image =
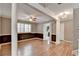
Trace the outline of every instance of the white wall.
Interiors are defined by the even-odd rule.
[[[11,19],[9,18],[3,18],[5,17],[1,18],[0,16],[0,35],[10,35],[11,33]],[[38,24],[36,23],[29,23],[28,21],[28,23],[32,25],[32,29],[31,27],[32,33],[36,33],[37,32],[37,28]],[[27,23],[27,22],[23,22],[26,23]],[[41,31],[40,29],[39,31]]]
[[[61,22],[60,27],[60,36],[61,34],[60,39],[60,40],[64,40],[64,24],[65,23]]]
[[[1,29],[0,27],[0,33],[3,35],[11,34],[11,19],[9,18],[2,18],[2,20],[0,20],[0,25]],[[31,24],[32,25],[32,29],[31,27],[32,30],[32,33],[43,33],[43,24],[45,23],[32,23],[23,21],[19,21],[17,22],[22,22]],[[56,34],[56,23],[54,22],[52,22],[52,34]],[[2,28],[2,32],[1,30]],[[0,19],[1,19],[1,18],[0,17]],[[1,21],[2,21],[2,22],[1,23]]]
[[[0,19],[0,37],[1,35],[1,17]]]
[[[0,34],[3,35],[10,35],[11,33],[11,20],[8,18],[2,18],[0,17],[1,18],[0,23]]]
[[[38,25],[39,24],[35,23],[30,24],[32,25],[32,29],[31,27],[32,33],[37,33],[37,31],[38,27],[37,29]]]
[[[2,35],[10,35],[11,33],[11,20],[7,18],[2,18]]]
[[[73,39],[73,21],[71,20],[69,21],[65,21],[64,24],[64,40],[69,41],[71,41],[72,43]]]
[[[78,45],[79,33],[79,8],[77,8],[73,10],[73,20],[74,28],[73,26],[74,32],[74,37],[73,41],[74,47],[73,45],[74,49],[78,49]]]
[[[46,23],[39,23],[37,27],[37,32],[39,33],[43,33],[43,25]],[[52,30],[52,34],[55,34],[56,36],[56,23],[54,22],[52,22],[52,27],[51,25]]]
[[[38,24],[37,29],[38,34],[39,33],[43,33],[43,24]]]
[[[52,34],[56,35],[56,22],[52,22]]]

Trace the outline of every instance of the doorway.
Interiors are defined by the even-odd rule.
[[[51,23],[45,23],[43,26],[43,40],[46,40],[48,43],[49,44],[51,40]]]

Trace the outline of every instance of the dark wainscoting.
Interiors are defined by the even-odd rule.
[[[18,35],[18,40],[21,40],[31,38],[35,38],[35,37],[39,38],[43,38],[43,34],[39,33],[21,33],[19,34]]]
[[[11,42],[11,35],[4,35],[0,36],[0,43],[4,43]]]
[[[56,35],[52,35],[52,41],[56,42]]]
[[[1,37],[3,36],[0,36],[0,43],[2,42],[1,39],[2,41]]]
[[[43,38],[43,34],[41,33],[19,33],[18,36],[18,40],[22,40],[31,38],[35,38],[35,37],[39,38]],[[3,43],[11,42],[11,35],[4,35],[0,36],[0,44]],[[56,41],[56,35],[52,35],[52,41]]]
[[[32,33],[19,33],[18,36],[18,40],[29,39],[30,38],[34,38],[36,36]]]

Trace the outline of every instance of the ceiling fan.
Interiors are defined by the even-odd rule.
[[[30,16],[29,19],[29,21],[36,21],[38,19],[34,16]]]

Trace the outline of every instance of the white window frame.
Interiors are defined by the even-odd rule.
[[[31,32],[31,24],[23,23],[17,23],[17,32],[20,33],[24,33]],[[26,26],[27,24],[27,28]]]

